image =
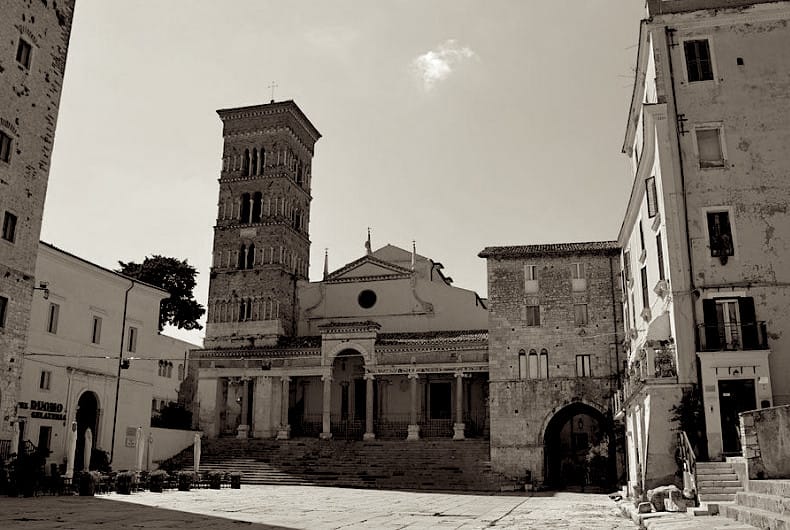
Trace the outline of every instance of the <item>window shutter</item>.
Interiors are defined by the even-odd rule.
[[[658,210],[657,201],[657,190],[656,186],[655,177],[652,177],[646,180],[646,192],[647,198],[648,214],[650,218],[655,217]]]
[[[720,349],[720,341],[718,327],[719,324],[717,314],[716,301],[712,299],[705,299],[703,302],[704,328],[704,343],[701,345],[703,350],[716,350]]]
[[[738,303],[742,337],[744,349],[757,349],[758,345],[758,336],[756,319],[754,301],[752,297],[739,297]]]

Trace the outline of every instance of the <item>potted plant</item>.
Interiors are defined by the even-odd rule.
[[[221,489],[223,474],[217,471],[210,471],[208,474],[208,480],[210,489]]]
[[[117,493],[122,494],[131,494],[132,490],[135,486],[136,480],[136,473],[129,471],[125,471],[118,474],[116,478],[116,489]]]
[[[84,471],[79,474],[78,491],[80,496],[94,496],[101,479],[101,477],[99,473],[95,471]]]
[[[234,472],[230,473],[230,478],[231,488],[234,489],[240,489],[241,483],[241,476],[242,476],[241,472]]]
[[[191,486],[195,478],[195,473],[186,471],[182,471],[178,473],[178,491],[190,491]]]
[[[164,485],[168,478],[168,473],[165,471],[160,469],[152,472],[149,477],[149,488],[151,492],[155,492],[162,493]]]

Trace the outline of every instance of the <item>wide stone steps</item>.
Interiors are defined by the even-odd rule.
[[[311,439],[281,441],[220,439],[204,442],[200,466],[201,471],[242,472],[242,482],[248,484],[290,484],[391,489],[416,489],[480,491],[496,491],[515,488],[519,485],[492,472],[489,461],[489,443],[483,440],[441,441],[423,440],[414,442],[394,441],[356,442],[315,440]],[[177,469],[193,469],[192,448],[188,448],[164,466]]]
[[[790,530],[790,481],[770,480],[750,480],[748,484],[748,490],[736,493],[735,503],[722,506],[722,511],[726,516],[739,522],[750,524],[758,528],[774,530]]]
[[[721,503],[734,502],[736,494],[744,489],[742,484],[737,474],[735,473],[731,464],[727,462],[698,462],[696,470],[697,486],[700,503]]]

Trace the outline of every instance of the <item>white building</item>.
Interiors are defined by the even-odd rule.
[[[96,265],[46,243],[40,243],[36,269],[36,282],[46,282],[47,290],[39,290],[34,297],[28,346],[24,361],[18,418],[20,442],[28,441],[40,449],[50,448],[48,463],[65,464],[69,447],[68,429],[76,420],[78,433],[75,469],[82,470],[86,429],[91,429],[93,447],[111,453],[113,469],[134,469],[138,426],[143,428],[145,440],[149,439],[153,400],[174,401],[179,387],[172,367],[185,366],[184,352],[196,346],[158,334],[159,305],[167,292]],[[128,368],[122,368],[121,359],[128,360]]]

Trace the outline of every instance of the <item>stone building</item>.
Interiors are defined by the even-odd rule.
[[[259,438],[303,436],[354,439],[482,436],[487,429],[487,313],[484,301],[471,291],[454,287],[442,271],[441,263],[389,244],[373,252],[369,238],[364,256],[330,273],[326,262],[322,281],[309,282],[309,230],[313,151],[320,134],[292,100],[256,106],[218,111],[224,125],[224,148],[209,294],[205,350],[194,354],[200,365],[198,391],[200,426],[209,436],[230,435]]]
[[[683,428],[700,455],[716,460],[739,453],[738,412],[790,402],[790,324],[790,218],[788,214],[790,161],[785,150],[790,140],[790,106],[786,105],[790,86],[790,58],[780,51],[790,48],[790,2],[722,0],[671,1],[648,0],[648,18],[641,23],[635,82],[623,152],[632,159],[633,187],[618,241],[622,248],[623,302],[628,339],[628,371],[620,414],[627,428],[629,485],[645,488],[674,481],[676,432],[667,425]],[[692,415],[674,423],[680,403],[686,410],[704,408],[704,427],[694,428]]]
[[[495,469],[509,475],[532,476],[538,481],[552,487],[614,484],[623,466],[615,448],[621,439],[613,427],[609,404],[613,393],[618,389],[623,329],[620,301],[618,246],[616,241],[551,244],[485,248],[479,256],[487,259],[489,317],[488,324],[491,460]]]
[[[34,283],[36,259],[52,149],[75,0],[64,0],[60,2],[34,2],[19,0],[3,1],[0,23],[0,222],[2,226],[0,237],[0,457],[10,450],[10,441],[13,437],[24,350],[26,345]]]

